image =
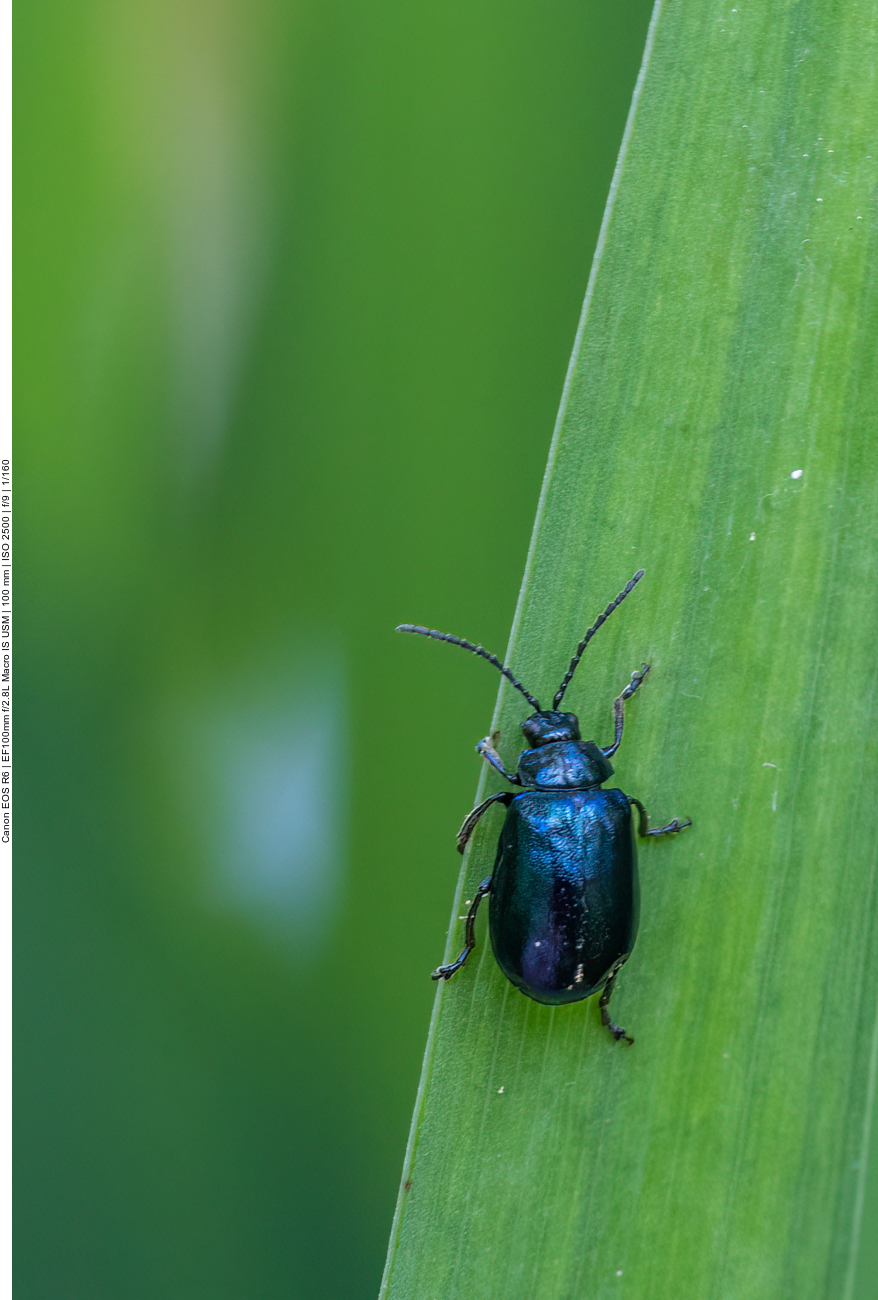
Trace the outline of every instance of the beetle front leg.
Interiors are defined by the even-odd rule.
[[[477,911],[482,900],[490,890],[492,877],[487,877],[479,886],[466,918],[465,937],[465,946],[459,957],[452,963],[446,966],[441,966],[432,972],[431,978],[435,980],[448,979],[465,963],[470,953],[475,948],[475,939],[474,928]]]
[[[464,820],[457,835],[457,846],[459,853],[463,854],[470,837],[476,825],[482,816],[494,802],[503,802],[507,807],[514,797],[510,792],[500,792],[491,796],[471,811]]]
[[[647,810],[638,799],[628,796],[630,804],[637,807],[639,815],[638,833],[640,837],[655,836],[677,833],[692,825],[692,819],[687,819],[681,821],[676,818],[666,825],[660,828],[650,829]]]
[[[644,664],[640,671],[634,672],[628,685],[614,702],[614,711],[615,733],[614,743],[603,750],[605,757],[611,757],[618,749],[622,740],[624,725],[624,701],[630,699],[643,682],[650,669],[650,664]]]
[[[620,963],[612,972],[604,987],[599,1000],[600,1013],[603,1026],[611,1033],[616,1041],[625,1040],[630,1046],[634,1044],[634,1039],[630,1037],[622,1027],[614,1023],[608,1012],[608,1006],[615,984],[616,979],[623,963]]]
[[[499,755],[490,743],[493,737],[489,736],[481,740],[476,747],[477,752],[497,770],[509,782],[521,786],[521,781],[517,775],[509,773],[505,768]]]

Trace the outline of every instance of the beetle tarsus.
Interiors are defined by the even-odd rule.
[[[628,686],[622,692],[620,698],[627,701],[632,696],[642,683],[651,668],[651,664],[642,664],[642,668],[632,673],[631,680]]]
[[[656,836],[670,834],[675,834],[692,825],[692,819],[687,819],[680,821],[675,818],[665,826],[660,828],[651,829],[647,831],[647,835]]]
[[[630,1045],[633,1045],[635,1040],[620,1026],[616,1024],[608,1017],[602,1018],[602,1022],[612,1035],[616,1041],[624,1041]]]

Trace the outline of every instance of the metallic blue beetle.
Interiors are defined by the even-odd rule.
[[[520,725],[530,747],[520,754],[517,774],[508,773],[488,737],[477,745],[478,752],[512,784],[525,788],[522,793],[495,793],[468,814],[458,834],[458,849],[462,854],[477,823],[494,802],[508,807],[492,875],[480,883],[466,919],[465,947],[456,961],[433,972],[433,979],[448,979],[464,964],[475,945],[475,917],[482,898],[491,893],[490,930],[493,949],[501,970],[519,990],[539,1003],[556,1005],[579,1001],[599,991],[602,1022],[617,1040],[634,1041],[609,1017],[608,1006],[617,975],[633,950],[639,921],[639,890],[632,807],[638,808],[638,834],[643,837],[678,833],[692,822],[675,820],[651,830],[643,803],[617,789],[600,788],[614,772],[609,760],[619,747],[623,735],[624,703],[640,687],[650,667],[644,664],[614,702],[615,739],[606,749],[581,738],[576,715],[557,711],[585,649],[593,635],[645,575],[640,569],[584,636],[549,710],[545,710],[500,661],[481,647],[447,633],[409,624],[396,629],[456,644],[488,660],[521,692],[536,711]]]

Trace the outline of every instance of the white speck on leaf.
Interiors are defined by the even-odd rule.
[[[792,471],[790,477],[795,480],[800,479],[803,475],[803,469],[797,469]]]
[[[756,534],[752,532],[749,536],[749,539],[752,543],[756,538]]]

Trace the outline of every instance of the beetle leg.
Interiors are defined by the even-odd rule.
[[[503,802],[507,807],[515,796],[508,792],[500,792],[491,796],[471,811],[464,820],[457,835],[457,849],[462,855],[476,825],[482,816],[494,802]]]
[[[640,670],[633,673],[629,684],[614,702],[615,737],[613,745],[602,750],[606,758],[610,757],[616,752],[621,743],[624,725],[624,701],[631,698],[642,683],[650,669],[650,664],[644,664]]]
[[[475,919],[480,903],[490,890],[492,877],[487,877],[479,886],[466,918],[465,937],[465,947],[457,959],[449,965],[441,966],[432,972],[432,980],[449,979],[466,961],[470,953],[475,948],[475,936],[474,931]]]
[[[639,818],[638,833],[640,837],[655,836],[677,833],[692,825],[692,819],[687,819],[681,821],[676,818],[666,825],[660,828],[650,829],[647,811],[642,803],[636,798],[628,796],[630,804],[637,807],[639,812]]]
[[[603,1026],[608,1029],[616,1041],[623,1040],[630,1044],[634,1044],[634,1039],[629,1036],[623,1028],[612,1021],[607,1008],[613,991],[616,979],[623,963],[620,964],[613,970],[604,987],[599,1000],[600,1013]]]
[[[496,769],[507,780],[511,783],[518,785],[522,784],[518,776],[510,773],[506,770],[499,755],[490,743],[493,738],[489,736],[480,741],[476,747],[478,753]]]

